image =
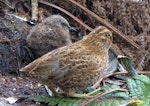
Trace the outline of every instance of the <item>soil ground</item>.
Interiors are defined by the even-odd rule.
[[[21,77],[12,75],[8,75],[0,74],[0,98],[3,98],[2,97],[6,99],[7,98],[15,96],[15,97],[18,96],[18,97],[25,96],[30,96],[28,97],[37,96],[48,96],[48,95],[44,86],[43,86],[34,80],[30,78],[26,77],[26,78]],[[27,100],[19,100],[19,101],[11,105],[16,106],[32,106],[30,105],[35,106],[47,106],[43,104],[37,104],[31,101]],[[0,99],[0,100],[0,102],[2,102],[1,100],[3,100],[3,99]],[[6,103],[7,105],[7,102]],[[0,105],[1,106],[1,104]]]

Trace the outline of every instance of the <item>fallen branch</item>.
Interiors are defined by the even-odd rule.
[[[107,92],[100,94],[97,95],[91,99],[90,98],[87,102],[87,100],[81,104],[81,106],[85,106],[91,103],[97,99],[105,95],[116,91],[120,91],[127,92],[129,90],[123,89],[115,89],[111,90]]]
[[[91,28],[83,22],[77,18],[69,12],[62,8],[53,4],[43,1],[39,1],[39,3],[40,3],[50,6],[59,10],[63,12],[72,18],[80,24],[85,28],[89,30],[90,31],[94,30]]]
[[[128,74],[127,70],[126,72],[117,72],[108,74],[98,80],[93,86],[93,88],[97,88],[100,84],[102,80],[114,75]],[[138,74],[150,74],[150,72],[148,71],[138,71]]]

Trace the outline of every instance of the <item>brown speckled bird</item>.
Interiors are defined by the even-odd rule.
[[[73,97],[81,97],[82,94],[78,94],[74,91],[80,90],[85,91],[88,86],[92,86],[107,69],[108,65],[108,60],[109,56],[108,55],[108,51],[111,45],[112,41],[113,40],[111,31],[106,28],[107,27],[99,26],[81,40],[77,42],[70,45],[59,48],[52,51],[44,55],[31,63],[20,70],[22,72],[24,72],[31,77],[35,78],[36,79],[42,83],[46,85],[54,92],[53,87],[57,86],[62,89],[65,93],[66,94]]]
[[[29,46],[33,51],[33,52],[39,56],[41,56],[49,52],[50,51],[62,46],[68,45],[72,43],[69,31],[69,26],[70,28],[68,21],[66,19],[59,15],[51,15],[51,16],[43,20],[43,22],[36,25],[31,29],[29,35],[27,37],[27,42]]]

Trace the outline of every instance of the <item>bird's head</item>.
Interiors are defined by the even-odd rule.
[[[65,18],[60,15],[51,15],[51,16],[47,18],[42,22],[52,25],[50,26],[55,25],[58,27],[61,27],[65,29],[66,31],[66,29],[70,31],[76,31],[76,29],[70,26],[68,22]]]
[[[103,26],[99,26],[96,28],[85,37],[85,40],[88,42],[90,42],[88,43],[94,46],[102,48],[109,49],[112,43],[113,38],[112,33],[110,30]]]

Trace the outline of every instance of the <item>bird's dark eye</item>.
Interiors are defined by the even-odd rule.
[[[107,33],[104,34],[108,37],[112,36],[111,35],[111,34],[107,32]]]
[[[63,22],[61,23],[63,26],[67,26],[67,24]]]
[[[61,22],[61,25],[64,26],[68,27],[69,25],[67,23],[63,22]]]

